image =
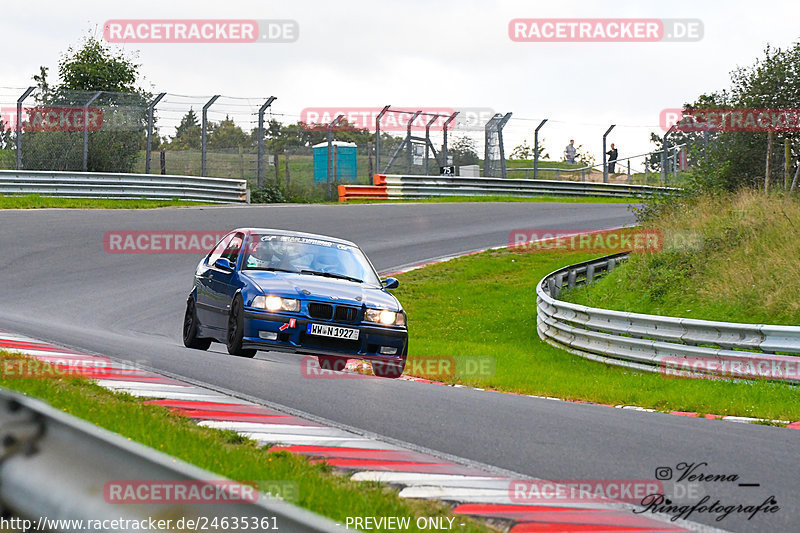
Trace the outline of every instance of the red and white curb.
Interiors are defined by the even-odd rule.
[[[452,505],[454,513],[484,519],[513,533],[534,532],[649,532],[720,531],[703,525],[684,522],[673,522],[659,515],[645,516],[631,512],[632,507],[601,500],[531,504],[512,501],[509,489],[512,482],[520,480],[474,466],[469,466],[342,429],[333,427],[145,370],[137,369],[105,357],[80,353],[23,336],[0,332],[0,349],[19,353],[69,370],[70,374],[88,378],[108,389],[140,397],[147,403],[163,406],[192,419],[202,426],[233,431],[279,450],[306,456],[312,462],[324,461],[337,469],[351,474],[352,480],[384,482],[398,487],[400,497],[439,500]]]

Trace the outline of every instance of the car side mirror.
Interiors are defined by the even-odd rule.
[[[213,265],[217,268],[231,273],[234,269],[234,267],[231,263],[227,258],[218,258]]]
[[[394,289],[398,287],[399,287],[399,281],[395,278],[389,277],[382,281],[382,284],[385,289]]]

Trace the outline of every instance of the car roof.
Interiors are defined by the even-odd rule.
[[[350,241],[334,237],[318,234],[303,232],[266,228],[237,228],[229,233],[237,232],[254,233],[267,233],[277,235],[304,237],[326,240],[331,242],[353,246],[359,248],[356,244]]]

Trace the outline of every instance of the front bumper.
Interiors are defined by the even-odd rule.
[[[343,356],[371,361],[398,361],[405,358],[408,335],[407,329],[403,327],[390,327],[360,323],[346,323],[310,318],[289,313],[277,314],[251,311],[246,309],[244,316],[244,329],[243,348],[280,351],[316,355],[328,355]],[[360,330],[358,340],[346,340],[308,334],[306,330],[309,323],[329,325],[356,329]],[[382,347],[395,348],[396,352],[390,355],[379,353]],[[266,333],[275,333],[277,338],[273,341],[261,337]],[[295,319],[294,327],[289,327],[290,319]]]

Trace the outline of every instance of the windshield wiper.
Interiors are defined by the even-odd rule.
[[[363,283],[363,280],[341,274],[334,273],[328,272],[322,272],[311,270],[304,269],[299,272],[305,274],[315,275],[337,279],[341,279],[355,282],[359,283]]]
[[[274,267],[246,267],[245,270],[249,270],[270,271],[287,272],[290,273],[298,273],[298,271],[294,270],[280,268]]]

